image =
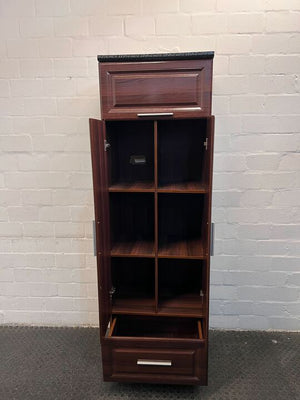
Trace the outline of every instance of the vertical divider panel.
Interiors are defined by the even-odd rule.
[[[154,195],[155,207],[154,206],[155,212],[155,312],[158,312],[158,194],[157,190],[158,186],[158,142],[157,125],[157,121],[154,121],[154,183],[155,191]]]

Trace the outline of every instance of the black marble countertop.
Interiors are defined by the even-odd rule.
[[[98,55],[97,57],[99,62],[133,62],[154,61],[160,61],[183,60],[188,60],[207,59],[211,59],[215,56],[213,51],[207,51],[205,52],[196,52],[174,53],[150,54],[133,54],[111,55]]]

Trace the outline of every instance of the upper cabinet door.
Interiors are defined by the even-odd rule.
[[[100,62],[99,66],[101,93],[101,101],[102,119],[108,120],[112,119],[179,118],[189,118],[207,116],[211,114],[212,65],[212,59],[201,59],[197,60],[154,61],[140,62]]]

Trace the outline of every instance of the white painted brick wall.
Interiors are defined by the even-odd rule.
[[[215,255],[212,259],[211,288],[211,326],[221,328],[296,330],[300,328],[299,278],[300,252],[300,98],[299,94],[300,48],[300,4],[298,0],[150,0],[0,0],[0,230],[0,323],[18,323],[68,325],[98,325],[97,304],[96,265],[92,252],[93,197],[88,124],[88,117],[99,117],[98,73],[96,55],[100,53],[134,53],[214,50],[213,110],[216,115],[213,219],[216,224]]]

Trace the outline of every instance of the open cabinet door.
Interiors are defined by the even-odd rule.
[[[93,177],[94,195],[96,246],[97,260],[99,312],[100,318],[100,336],[101,341],[105,335],[111,315],[111,299],[110,292],[112,288],[111,283],[110,252],[110,239],[109,202],[107,170],[107,163],[105,147],[105,129],[103,121],[90,119],[90,137]]]

